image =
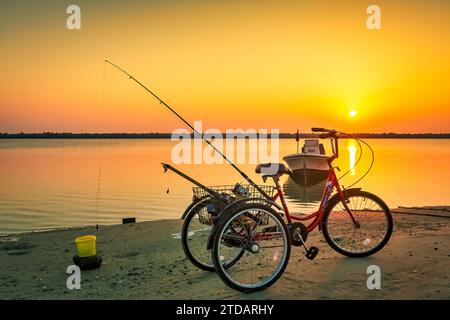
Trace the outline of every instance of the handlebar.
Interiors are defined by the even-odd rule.
[[[337,131],[333,129],[329,129],[323,128],[314,127],[310,129],[313,132],[325,132],[321,134],[319,134],[319,138],[321,139],[334,138],[331,142],[331,144],[333,152],[333,156],[329,159],[330,163],[339,156],[338,140],[339,136]]]
[[[364,178],[370,171],[373,165],[374,161],[374,153],[372,149],[368,143],[352,134],[349,134],[332,129],[332,130],[324,128],[313,127],[311,130],[313,132],[324,132],[318,135],[319,139],[324,139],[331,138],[330,143],[331,141],[332,156],[328,158],[328,162],[331,168],[332,161],[339,157],[339,142],[338,142],[341,137],[355,139],[359,146],[361,152],[359,158],[353,166],[354,167],[350,169],[339,178],[338,180],[345,176],[352,169],[358,164],[361,158],[362,154],[362,147],[360,142],[364,143],[368,147],[372,154],[372,160],[370,166],[364,174],[357,181],[352,183],[349,187],[353,186]]]
[[[325,139],[333,137],[335,137],[335,133],[331,133],[329,132],[327,133],[319,134],[319,138],[321,139]]]
[[[337,138],[337,131],[333,129],[330,129],[313,127],[311,130],[313,132],[325,132],[321,134],[319,134],[319,138],[321,139],[332,138]]]

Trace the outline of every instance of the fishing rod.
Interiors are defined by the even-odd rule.
[[[197,181],[180,171],[166,163],[161,163],[164,169],[164,173],[165,172],[168,170],[170,170],[176,173],[185,179],[204,190],[206,192],[212,195],[217,198],[218,197],[220,196],[219,193],[214,190],[209,188]]]
[[[230,160],[219,150],[208,140],[190,124],[179,114],[171,107],[150,90],[143,84],[132,75],[119,66],[108,60],[105,60],[105,63],[108,63],[127,75],[130,79],[134,81],[143,88],[155,98],[163,105],[167,108],[177,117],[185,124],[197,134],[200,135],[203,140],[211,147],[229,164],[251,185],[262,195],[267,199],[272,200],[272,198],[266,193],[248,176],[241,170]]]

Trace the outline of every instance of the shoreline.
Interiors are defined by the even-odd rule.
[[[450,206],[444,205],[445,206],[439,205],[440,206],[435,206],[419,207],[415,206],[411,207],[403,206],[399,206],[395,208],[390,209],[393,214],[405,213],[413,215],[419,215],[433,217],[450,217]],[[92,225],[81,225],[78,226],[50,228],[38,229],[15,232],[10,233],[0,234],[0,243],[2,242],[1,239],[11,237],[17,237],[21,235],[28,234],[36,234],[49,232],[62,231],[69,231],[75,229],[79,230],[88,229],[96,229],[96,226]],[[149,220],[139,221],[132,224],[140,223],[144,223],[164,221],[179,220],[177,219],[158,219],[156,220]],[[99,224],[99,228],[115,226],[121,225],[123,224]],[[433,214],[437,211],[441,211],[441,215],[437,214]],[[428,210],[434,210],[429,212],[428,214]]]
[[[366,258],[346,258],[334,252],[325,242],[320,232],[313,231],[308,238],[308,244],[317,246],[321,251],[313,262],[305,258],[300,248],[293,247],[288,267],[282,277],[269,289],[251,294],[242,294],[227,287],[215,274],[202,271],[196,268],[185,258],[180,240],[173,236],[181,230],[182,220],[160,220],[121,225],[100,226],[98,230],[92,227],[58,229],[41,232],[32,232],[9,235],[20,239],[10,242],[0,242],[0,299],[450,299],[450,276],[448,269],[450,254],[450,219],[394,213],[394,232],[389,244],[376,255]],[[66,286],[67,277],[66,268],[73,263],[72,258],[76,251],[74,243],[75,237],[94,233],[97,237],[97,252],[104,259],[100,269],[81,272],[81,290],[69,290]],[[381,269],[382,288],[378,290],[367,290],[367,267],[374,264],[379,265]],[[406,212],[411,209],[394,209]]]

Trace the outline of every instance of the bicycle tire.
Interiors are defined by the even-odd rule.
[[[290,236],[286,225],[280,214],[270,207],[265,205],[253,203],[242,206],[231,212],[226,212],[227,216],[220,220],[215,233],[212,249],[212,258],[216,272],[223,282],[231,288],[241,292],[248,293],[264,290],[274,284],[282,275],[288,264],[290,256],[291,245]],[[269,281],[263,285],[256,287],[249,287],[240,285],[230,279],[225,272],[230,266],[222,266],[221,260],[219,252],[219,248],[221,241],[221,235],[228,224],[232,220],[241,213],[252,209],[258,209],[270,212],[275,219],[277,219],[283,230],[286,241],[286,250],[285,259],[283,262],[276,275]]]
[[[198,210],[203,208],[209,204],[209,199],[205,199],[200,201],[194,206],[191,207],[189,212],[186,215],[183,225],[181,233],[182,248],[187,258],[193,265],[202,270],[210,272],[214,272],[215,268],[213,264],[209,264],[196,258],[193,253],[189,245],[189,227],[192,220],[194,219],[198,212]],[[240,259],[244,252],[242,251],[238,256],[227,264],[226,267],[230,267]],[[207,252],[207,242],[205,242],[205,249]]]
[[[389,208],[383,200],[377,196],[369,192],[360,190],[350,190],[346,192],[346,199],[359,196],[369,199],[378,205],[383,210],[386,220],[387,229],[383,238],[378,244],[369,250],[362,252],[355,252],[346,250],[338,245],[332,238],[329,231],[328,221],[333,210],[342,200],[337,196],[331,199],[326,208],[322,221],[322,231],[325,239],[332,249],[341,254],[350,257],[366,257],[374,254],[383,248],[388,243],[393,231],[393,218]]]

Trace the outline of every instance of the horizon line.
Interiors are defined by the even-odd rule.
[[[145,132],[141,133],[133,132],[60,132],[49,132],[18,132],[16,133],[0,132],[0,137],[4,138],[8,136],[20,137],[27,136],[36,136],[45,137],[54,136],[52,137],[61,136],[78,136],[82,137],[93,136],[97,137],[100,136],[143,136],[166,137],[171,137],[173,133],[163,132]],[[379,133],[367,132],[352,132],[351,135],[360,136],[433,136],[450,136],[450,132],[435,133],[427,132],[404,133],[394,132],[383,132]],[[247,136],[255,133],[258,138],[261,133],[234,132],[233,136]],[[300,132],[299,137],[311,137],[318,136],[318,134],[309,132]],[[295,137],[297,133],[282,132],[278,133],[279,137]],[[205,136],[214,135],[214,133],[204,133]],[[267,137],[271,137],[272,133],[267,133]],[[222,137],[226,135],[226,133],[222,133]],[[193,132],[188,135],[194,135]],[[182,134],[176,134],[179,136]]]

